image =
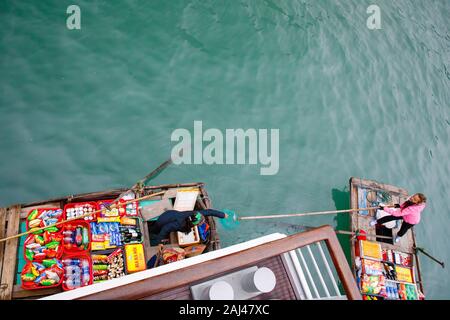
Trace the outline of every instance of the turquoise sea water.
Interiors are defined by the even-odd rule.
[[[429,204],[416,230],[419,244],[450,265],[450,252],[448,248],[450,155],[449,143],[450,123],[450,2],[446,0],[424,1],[376,0],[334,1],[330,0],[136,1],[0,1],[0,206],[72,194],[129,186],[169,157],[172,146],[169,135],[177,128],[193,129],[193,120],[202,120],[204,128],[278,128],[280,132],[280,170],[276,176],[260,176],[258,165],[212,166],[202,165],[172,166],[151,182],[155,184],[201,181],[205,183],[216,208],[230,208],[243,215],[342,209],[348,206],[348,178],[357,176],[403,187],[412,192],[424,192],[429,198]],[[301,225],[337,224],[335,216],[247,222],[234,230],[220,230],[223,244],[228,245],[273,232],[295,233]],[[426,293],[429,298],[450,298],[450,272],[422,257]],[[382,29],[373,31],[366,27],[367,7],[374,2],[381,7]],[[66,9],[72,3],[81,7],[81,30],[67,30]]]

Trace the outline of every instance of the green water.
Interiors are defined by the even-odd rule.
[[[170,156],[171,147],[170,134],[177,128],[193,129],[193,120],[202,120],[204,128],[278,128],[280,132],[280,170],[276,176],[260,176],[258,165],[212,166],[202,165],[172,166],[154,180],[153,184],[204,181],[216,208],[232,208],[241,215],[327,210],[348,207],[347,187],[349,176],[358,176],[404,187],[411,192],[424,192],[429,198],[429,204],[416,230],[419,244],[449,264],[450,252],[447,246],[450,225],[448,198],[449,183],[450,81],[450,2],[446,0],[424,1],[359,0],[239,1],[65,1],[61,0],[29,1],[2,0],[0,8],[0,206],[72,194],[129,186]],[[221,230],[223,244],[228,245],[273,232],[291,233],[300,230],[299,225],[339,224],[334,217],[243,222],[237,230]],[[426,291],[428,298],[450,298],[450,272],[422,257]],[[366,27],[367,7],[374,2],[381,7],[382,29],[373,31]],[[66,9],[72,3],[81,7],[81,30],[67,30]]]

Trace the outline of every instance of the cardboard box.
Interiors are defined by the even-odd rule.
[[[378,243],[365,240],[360,240],[358,244],[358,255],[363,258],[367,258],[374,259],[379,261],[383,259],[382,254],[381,245]]]
[[[126,269],[128,273],[132,273],[145,270],[146,268],[146,262],[144,253],[144,249],[142,244],[128,244],[130,245],[125,245],[125,249]]]
[[[185,246],[187,246],[200,243],[200,238],[197,225],[195,226],[190,233],[186,235],[184,232],[177,232],[178,243],[180,247]]]
[[[364,274],[377,276],[379,275],[383,275],[384,268],[381,262],[368,259],[361,259],[362,271]]]
[[[395,268],[397,275],[397,280],[400,281],[412,283],[414,282],[413,278],[412,269],[405,267],[403,267],[396,265]]]

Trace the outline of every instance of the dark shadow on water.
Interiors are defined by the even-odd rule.
[[[332,198],[335,204],[336,210],[344,210],[350,208],[350,193],[347,186],[341,190],[334,188],[331,190]],[[351,230],[349,213],[342,213],[336,215],[335,219],[336,223],[336,230],[340,230],[349,231]],[[351,263],[350,239],[349,235],[338,234],[337,236],[340,243],[346,256],[348,262]]]

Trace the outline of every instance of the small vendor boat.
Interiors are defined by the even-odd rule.
[[[183,210],[198,210],[211,208],[211,202],[202,182],[153,186],[143,186],[134,190],[120,189],[75,195],[31,203],[14,205],[7,208],[0,208],[0,240],[13,236],[12,239],[0,242],[0,300],[41,298],[98,282],[108,282],[120,277],[147,269],[147,262],[153,257],[152,267],[156,269],[168,259],[175,260],[188,258],[220,249],[220,240],[213,217],[209,217],[189,235],[173,232],[163,246],[151,247],[150,242],[149,225],[163,212],[168,209]],[[59,219],[73,219],[72,221],[19,237],[14,236],[42,223],[41,228],[54,224]],[[123,195],[122,205],[115,208],[106,204]],[[133,199],[142,199],[148,196],[148,200],[133,203]],[[101,211],[97,214],[85,217],[90,211]],[[83,213],[83,217],[79,219],[72,218]],[[59,274],[60,269],[65,271]]]
[[[419,257],[416,251],[416,241],[414,228],[409,230],[401,239],[399,243],[394,244],[393,240],[399,229],[399,224],[395,222],[381,226],[379,225],[372,227],[369,223],[373,217],[387,214],[379,210],[368,210],[366,211],[355,211],[350,214],[350,225],[352,237],[350,238],[351,260],[351,265],[361,293],[364,300],[417,300],[425,298]],[[408,197],[408,192],[404,189],[370,180],[351,177],[350,182],[350,204],[352,209],[375,207],[382,205],[390,205],[404,202]]]

